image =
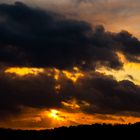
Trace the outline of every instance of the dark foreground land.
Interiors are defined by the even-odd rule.
[[[87,140],[98,139],[113,139],[111,140],[118,139],[124,139],[128,138],[135,139],[140,139],[139,135],[140,133],[140,123],[135,123],[137,124],[129,125],[115,125],[115,126],[103,124],[103,125],[98,124],[90,125],[77,126],[77,127],[72,126],[68,128],[67,127],[63,127],[50,130],[42,130],[38,131],[32,130],[20,130],[2,129],[1,127],[0,132],[0,140],[60,140],[72,140],[79,139],[77,140],[83,139]]]

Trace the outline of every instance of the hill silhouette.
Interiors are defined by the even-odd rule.
[[[137,134],[137,131],[135,130],[140,130],[140,123],[135,123],[137,124],[120,125],[102,124],[86,125],[74,126],[57,128],[49,130],[42,130],[38,131],[34,130],[19,130],[5,129],[1,128],[0,131],[0,140],[56,140],[61,139],[59,140],[76,139],[83,139],[83,138],[87,140],[90,139],[98,138],[98,139],[102,138],[115,139],[122,139],[124,135],[126,137],[131,135],[134,139],[134,136],[132,132],[136,132],[134,133]]]

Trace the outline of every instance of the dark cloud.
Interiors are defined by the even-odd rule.
[[[135,37],[131,34],[126,31],[123,31],[119,33],[115,36],[115,41],[120,42],[121,42],[121,50],[125,55],[129,61],[136,62],[140,62],[137,58],[140,54],[140,41]]]
[[[91,97],[87,99],[91,104],[92,105],[89,111],[93,113],[93,112],[98,113],[105,113],[109,114],[123,112],[139,112],[139,102],[140,98],[139,94],[140,90],[140,87],[135,85],[131,82],[126,80],[126,81],[117,82],[117,81],[109,77],[104,76],[98,77],[98,76],[88,81],[87,80],[87,85],[90,86],[91,91],[87,91],[86,95],[90,93]],[[86,88],[81,90],[85,91],[87,87],[85,87]],[[84,87],[84,85],[82,86]]]
[[[49,77],[43,74],[35,77],[33,76],[21,77],[17,77],[10,75],[5,75],[1,74],[0,79],[0,92],[1,90],[0,99],[0,116],[5,118],[11,115],[20,114],[23,107],[36,108],[36,109],[59,108],[63,108],[62,101],[68,102],[73,99],[77,100],[77,104],[81,105],[81,110],[87,113],[91,113],[92,114],[96,113],[103,114],[111,114],[125,112],[135,112],[139,113],[140,107],[140,87],[135,85],[129,81],[124,81],[118,82],[110,77],[104,76],[98,73],[94,73],[84,78],[79,79],[75,85],[69,80],[63,77],[59,82],[61,85],[61,89],[59,93],[54,88],[57,83],[53,78],[54,77]],[[83,101],[89,104],[84,106]]]
[[[57,93],[56,95],[54,88],[55,84],[55,80],[54,82],[53,78],[48,78],[44,75],[36,77],[28,76],[30,77],[18,78],[18,77],[13,79],[11,75],[7,76],[3,74],[1,74],[0,77],[0,88],[1,92],[0,96],[1,100],[0,107],[0,116],[3,117],[3,114],[5,118],[5,114],[13,114],[20,113],[22,107],[27,106],[36,108],[51,107],[59,107],[59,102],[60,98]]]
[[[1,43],[3,47],[1,53],[5,56],[0,59],[6,62],[10,63],[23,65],[42,66],[47,66],[64,67],[71,66],[75,63],[77,64],[81,62],[85,59],[86,60],[90,59],[86,50],[88,43],[89,39],[85,34],[92,30],[88,23],[71,20],[68,20],[61,16],[53,14],[54,13],[42,11],[38,9],[33,9],[19,2],[14,5],[0,5],[0,11],[1,17],[5,19],[0,24],[0,33]],[[11,46],[11,49],[17,49],[16,55],[8,49],[9,45]]]
[[[71,20],[59,15],[52,12],[42,10],[29,7],[17,1],[14,5],[2,4],[0,6],[0,42],[1,46],[0,53],[0,61],[9,65],[18,65],[27,66],[46,67],[69,68],[75,65],[82,65],[83,60],[84,62],[85,60],[87,65],[84,67],[89,67],[93,68],[98,61],[102,65],[106,65],[112,68],[121,68],[122,65],[115,53],[117,51],[121,51],[128,55],[131,61],[134,56],[139,54],[139,47],[140,42],[135,38],[126,32],[122,32],[117,34],[106,32],[102,26],[99,26],[93,29],[87,22],[81,21]]]

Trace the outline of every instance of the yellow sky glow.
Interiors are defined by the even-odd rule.
[[[67,101],[69,102],[62,101],[62,105],[65,105],[63,106],[68,107],[72,109],[80,109],[80,105],[78,105],[76,100],[74,99],[72,100]]]
[[[68,127],[72,125],[75,126],[80,125],[93,124],[98,123],[103,124],[101,123],[112,124],[126,124],[140,122],[140,118],[138,117],[121,115],[113,114],[115,115],[103,114],[89,114],[84,112],[80,110],[67,111],[67,110],[62,108],[60,109],[54,109],[56,108],[48,109],[43,109],[43,110],[31,108],[25,108],[25,110],[19,115],[12,118],[10,118],[3,122],[0,122],[0,126],[6,128],[12,128],[10,127],[17,129],[29,129],[29,130],[33,129],[37,130],[44,129],[48,129],[57,127],[68,126]]]
[[[33,75],[38,75],[39,73],[43,73],[44,71],[44,69],[42,68],[35,68],[21,67],[22,68],[18,67],[12,67],[7,69],[6,68],[5,73],[15,74],[19,76]]]
[[[73,67],[73,69],[71,70],[61,70],[54,68],[50,69],[52,68],[40,68],[24,67],[12,67],[5,69],[4,73],[5,72],[7,74],[16,74],[14,75],[22,77],[30,75],[34,76],[38,76],[37,75],[42,73],[48,75],[46,76],[50,76],[54,75],[53,76],[56,81],[59,81],[62,76],[63,76],[68,79],[72,81],[74,83],[76,83],[78,79],[84,77],[84,73],[80,71],[81,70],[77,67]],[[60,85],[57,85],[56,88],[57,90],[60,89]]]
[[[126,80],[132,81],[133,82],[138,85],[140,85],[140,65],[139,63],[131,62],[128,61],[123,54],[119,53],[117,53],[118,56],[121,62],[124,64],[123,69],[117,70],[110,69],[106,67],[101,67],[95,70],[98,72],[106,75],[111,75],[115,77],[117,81]]]

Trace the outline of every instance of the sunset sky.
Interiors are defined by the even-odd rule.
[[[0,3],[0,127],[18,129],[43,129],[74,125],[99,123],[124,124],[140,122],[140,25],[139,27],[140,19],[140,0],[51,0],[1,0]]]

